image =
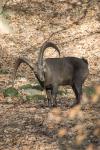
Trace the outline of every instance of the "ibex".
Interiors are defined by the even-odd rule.
[[[83,58],[72,57],[54,58],[48,58],[44,60],[43,61],[43,56],[44,52],[47,47],[52,47],[56,49],[60,56],[60,52],[57,46],[52,42],[45,42],[40,49],[40,51],[37,62],[36,62],[35,66],[28,60],[24,58],[18,58],[15,64],[15,68],[14,79],[15,79],[17,69],[22,62],[28,64],[33,71],[40,84],[46,91],[48,101],[48,105],[49,107],[53,106],[57,106],[57,101],[56,99],[58,91],[58,87],[61,86],[70,85],[72,88],[75,94],[76,98],[76,103],[74,104],[79,104],[82,94],[82,85],[87,77],[89,73],[88,64],[87,60]]]

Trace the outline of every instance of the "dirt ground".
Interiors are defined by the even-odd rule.
[[[1,2],[0,5],[0,150],[100,150],[100,10],[99,1],[91,0],[82,1],[78,0],[78,4],[76,0],[69,1],[62,1],[60,0],[57,2],[53,0],[48,0],[47,2],[44,0],[31,0],[33,1],[25,0],[23,3],[23,0],[9,0],[3,13],[1,13]],[[97,92],[91,96],[86,96],[86,93],[84,91],[83,98],[81,104],[71,109],[71,105],[75,100],[75,96],[68,86],[68,91],[61,95],[58,96],[58,108],[48,108],[46,99],[44,98],[40,100],[26,100],[25,94],[19,97],[4,97],[3,90],[11,86],[12,80],[12,75],[14,67],[14,63],[16,59],[20,56],[26,57],[28,59],[34,64],[36,62],[40,46],[41,46],[43,42],[47,40],[51,36],[50,40],[57,44],[60,48],[61,56],[59,57],[71,56],[79,57],[84,57],[88,60],[89,66],[89,75],[83,87],[95,86]],[[23,64],[20,67],[17,74],[15,86],[18,90],[20,85],[30,84],[32,85],[37,82],[32,72],[29,67]],[[58,56],[54,50],[49,49],[45,53],[45,57],[58,57]]]
[[[100,122],[99,121],[99,111],[100,105],[96,105],[90,106],[89,104],[85,105],[81,112],[84,114],[83,120],[78,118],[70,120],[67,116],[59,123],[59,118],[56,119],[58,119],[58,123],[53,126],[53,125],[49,123],[48,115],[51,111],[52,110],[48,108],[38,103],[39,104],[29,103],[19,104],[14,104],[0,103],[0,149],[3,150],[56,150],[65,149],[72,150],[79,150],[77,149],[84,150],[82,149],[91,150],[99,150],[100,146],[99,131]],[[62,109],[63,114],[69,111],[70,109],[66,107]],[[62,107],[65,107],[64,103],[66,103],[66,99],[63,103]],[[76,134],[79,132],[79,135]]]
[[[75,101],[75,99],[74,95],[70,89],[69,88],[67,95],[68,96],[58,96],[58,107],[56,108],[48,108],[46,99],[44,102],[44,99],[35,101],[34,100],[28,101],[24,101],[19,97],[4,97],[2,92],[0,92],[0,150],[99,150],[100,148],[100,108],[99,97],[94,96],[92,101],[92,98],[87,98],[84,94],[84,97],[80,105],[79,105],[75,107],[71,108],[71,103]],[[2,80],[2,86],[4,82],[3,80],[5,75],[0,75],[3,77]]]

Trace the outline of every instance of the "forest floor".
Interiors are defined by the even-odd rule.
[[[29,2],[29,0],[22,1],[18,0],[14,1],[11,0],[7,5],[6,9],[0,15],[0,150],[100,150],[100,16],[99,1],[90,1],[88,7],[88,1],[80,1],[80,3],[76,4],[69,1],[57,1],[48,0],[47,2],[44,0],[33,0]],[[68,56],[83,57],[87,59],[89,64],[89,76],[84,86],[83,98],[80,105],[71,108],[72,103],[76,102],[74,94],[70,88],[61,88],[60,94],[58,96],[58,108],[48,108],[45,93],[38,90],[38,94],[34,97],[31,93],[37,92],[30,85],[34,86],[35,80],[33,75],[28,66],[23,65],[19,69],[16,79],[15,86],[19,93],[17,96],[4,96],[4,91],[11,86],[12,79],[11,75],[13,68],[14,60],[20,56],[29,59],[32,63],[36,62],[40,46],[49,38],[60,48],[61,56],[62,57]],[[44,57],[56,57],[58,56],[55,51],[47,50]],[[29,89],[20,89],[20,86],[27,85]]]
[[[22,96],[18,97],[4,97],[3,91],[1,89],[0,96],[0,150],[99,150],[100,148],[100,119],[99,121],[100,113],[100,108],[99,97],[95,95],[91,96],[88,99],[84,93],[83,99],[80,105],[77,106],[72,108],[70,107],[71,103],[75,101],[74,95],[70,89],[68,87],[68,89],[64,96],[63,94],[58,96],[58,107],[56,108],[48,108],[47,104],[46,99],[44,99],[38,100],[40,99],[35,100],[31,98],[31,100],[27,99],[26,101],[24,93]],[[5,81],[9,80],[9,74],[2,74],[4,73],[0,74],[0,82],[2,89],[4,89]],[[100,90],[100,86],[98,86],[96,88],[98,94],[98,90]],[[17,84],[14,86],[17,87]],[[67,92],[67,97],[66,95]]]

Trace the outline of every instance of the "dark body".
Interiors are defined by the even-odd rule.
[[[45,82],[43,82],[42,86],[46,89],[48,100],[50,106],[52,105],[51,102],[51,98],[53,101],[53,105],[56,106],[57,104],[56,98],[58,91],[58,87],[61,86],[70,85],[72,88],[76,96],[76,104],[78,104],[80,102],[82,94],[82,85],[87,77],[89,72],[88,68],[88,64],[86,60],[82,58],[70,57],[65,57],[63,58],[49,58],[45,60],[45,66],[44,72]]]
[[[65,85],[72,85],[74,81],[79,80],[83,83],[85,79],[87,76],[88,72],[88,68],[86,62],[84,62],[84,60],[79,58],[73,57],[66,57],[62,58],[49,58],[45,60],[45,70],[47,71],[44,71],[45,80],[46,82],[45,81],[45,86],[47,86],[51,84],[54,85],[52,84]],[[86,70],[87,68],[87,72]]]

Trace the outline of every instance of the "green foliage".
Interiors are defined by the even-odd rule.
[[[10,87],[6,89],[5,89],[3,93],[5,97],[9,97],[7,96],[11,97],[16,96],[17,97],[18,96],[18,92],[15,88],[11,87]]]
[[[19,88],[22,89],[28,89],[32,88],[32,85],[30,84],[25,84],[27,85],[23,85]]]
[[[44,95],[41,95],[36,93],[40,93],[40,91],[44,90],[42,88],[40,85],[37,84],[37,85],[33,85],[33,86],[31,84],[27,84],[20,87],[21,90],[23,89],[23,90],[27,90],[26,92],[27,94],[26,94],[25,101],[36,101],[36,102],[45,99],[45,96]],[[32,91],[30,91],[31,89]],[[27,93],[27,92],[29,92]],[[29,91],[28,90],[29,90]],[[31,92],[32,92],[32,93]],[[28,94],[29,93],[29,94]]]
[[[30,96],[32,95],[27,95],[26,98],[26,100],[31,101],[37,101],[35,102],[45,99],[45,96],[43,95],[38,95]]]
[[[23,85],[19,88],[21,89],[25,89],[23,90],[28,89],[34,89],[42,91],[43,90],[41,86],[39,85],[33,85],[33,86],[30,84],[25,84],[27,85]]]
[[[9,73],[7,69],[1,69],[0,67],[0,74],[8,74]]]
[[[58,93],[59,95],[63,96],[67,94],[67,91],[65,90],[59,90]]]
[[[83,91],[85,92],[87,96],[93,96],[91,95],[95,94],[95,88],[93,87],[86,87]]]
[[[43,89],[40,85],[36,84],[38,85],[35,85],[31,88],[36,89],[42,91]]]

